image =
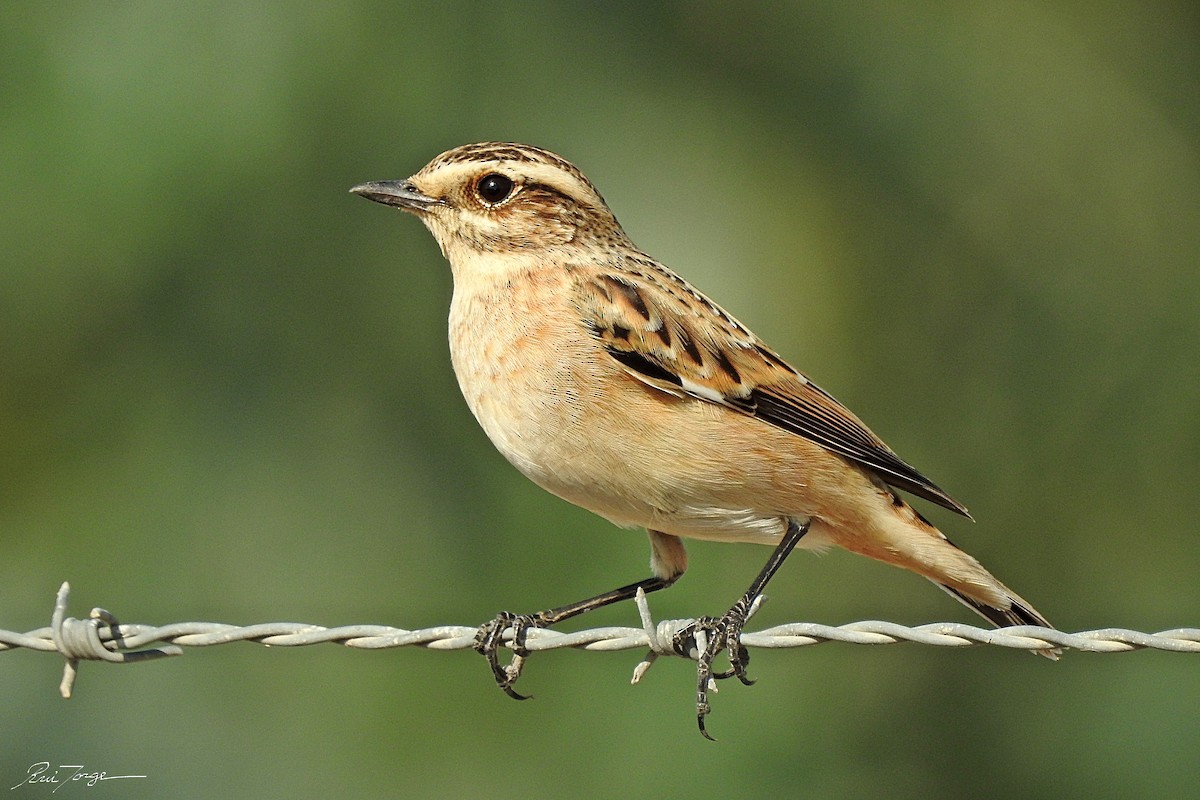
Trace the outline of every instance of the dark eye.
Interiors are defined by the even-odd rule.
[[[491,173],[481,178],[476,185],[477,194],[484,202],[495,205],[510,197],[515,185],[511,179],[501,174]]]

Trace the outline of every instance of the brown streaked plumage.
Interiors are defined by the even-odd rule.
[[[646,528],[650,535],[652,577],[580,602],[530,615],[503,614],[481,630],[478,642],[502,688],[511,695],[524,660],[524,631],[674,583],[687,567],[681,537],[774,544],[777,550],[746,594],[722,618],[699,621],[709,644],[698,656],[698,716],[702,732],[714,657],[728,649],[733,674],[745,681],[746,654],[738,639],[747,609],[793,547],[838,546],[923,575],[997,625],[1049,625],[1042,616],[932,526],[895,493],[900,489],[968,517],[965,507],[900,458],[845,407],[795,369],[731,315],[629,240],[595,187],[576,167],[553,153],[523,144],[489,142],[460,147],[439,155],[410,179],[358,185],[351,191],[417,215],[433,233],[455,276],[449,326],[452,362],[467,404],[497,448],[523,473],[552,493],[623,526]],[[497,663],[496,649],[511,624],[517,656],[507,668]],[[694,647],[694,629],[679,647]]]

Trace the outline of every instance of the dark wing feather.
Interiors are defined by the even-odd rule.
[[[970,518],[968,510],[914,468],[902,460],[837,401],[809,381],[798,391],[792,386],[785,396],[777,393],[774,387],[757,388],[751,391],[751,413],[756,417],[788,431],[805,437],[872,470],[891,486],[906,491]],[[815,395],[820,398],[819,403],[804,395]]]

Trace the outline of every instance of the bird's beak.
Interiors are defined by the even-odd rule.
[[[441,201],[421,193],[409,180],[390,180],[363,183],[352,188],[350,192],[364,197],[370,200],[387,205],[395,206],[405,210],[421,212]]]

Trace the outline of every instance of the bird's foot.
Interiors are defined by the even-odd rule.
[[[499,688],[510,697],[517,700],[524,700],[530,697],[516,692],[513,686],[520,676],[529,652],[525,645],[528,632],[531,628],[545,627],[545,623],[537,615],[529,614],[519,615],[508,612],[500,612],[494,619],[482,625],[475,636],[474,649],[486,658],[493,675]],[[510,646],[514,654],[508,665],[500,665],[498,652],[504,644],[504,633],[510,628],[513,632]]]
[[[745,685],[754,684],[745,671],[750,658],[749,653],[741,643],[742,629],[758,603],[749,603],[744,597],[720,618],[703,617],[682,629],[674,638],[673,647],[678,654],[697,660],[697,720],[700,733],[709,739],[714,739],[706,730],[705,719],[711,709],[708,699],[709,691],[716,692],[715,680],[736,677]],[[722,650],[727,650],[730,668],[721,672],[714,672],[713,663]]]

